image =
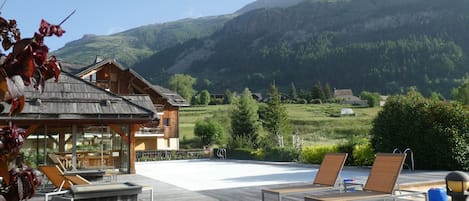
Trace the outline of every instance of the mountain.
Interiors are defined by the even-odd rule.
[[[97,55],[107,58],[114,58],[125,66],[130,66],[138,61],[156,53],[164,49],[184,42],[190,39],[201,38],[209,35],[221,28],[226,21],[234,17],[234,15],[221,15],[223,16],[205,17],[194,19],[185,19],[166,23],[149,25],[136,28],[110,35],[103,36],[91,35],[84,35],[81,39],[67,43],[65,46],[51,53],[67,62],[86,65],[90,64]]]
[[[238,90],[248,87],[255,91],[268,89],[269,83],[273,81],[284,91],[293,81],[298,88],[309,90],[316,82],[327,83],[334,88],[350,88],[357,92],[365,90],[389,94],[402,92],[408,87],[415,86],[424,93],[439,92],[447,96],[452,88],[459,85],[468,71],[469,40],[466,35],[469,31],[469,1],[463,0],[375,0],[317,1],[309,0],[289,7],[256,9],[246,12],[226,22],[223,27],[207,37],[192,39],[159,52],[135,64],[133,68],[151,81],[162,83],[173,73],[183,73],[192,75],[206,84],[198,84],[199,89],[206,88],[211,91],[222,92],[227,89]]]
[[[292,6],[304,1],[305,0],[257,0],[247,5],[235,12],[235,13],[240,14],[246,13],[253,10],[267,8],[284,8]]]

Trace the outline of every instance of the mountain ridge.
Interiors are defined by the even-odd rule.
[[[172,73],[186,73],[203,80],[208,80],[214,84],[205,87],[217,91],[223,91],[230,88],[238,90],[247,87],[264,91],[273,80],[284,88],[292,82],[298,83],[301,88],[312,86],[317,80],[338,88],[351,88],[355,91],[370,90],[385,93],[397,93],[411,86],[416,86],[426,93],[435,91],[448,95],[451,88],[459,84],[467,69],[464,65],[469,47],[469,42],[459,34],[469,31],[468,22],[469,16],[463,11],[469,7],[469,3],[459,0],[448,2],[440,0],[397,0],[393,1],[377,0],[351,0],[347,1],[306,1],[290,7],[280,8],[257,9],[238,16],[226,22],[222,29],[215,31],[212,35],[176,45],[137,63],[133,68],[155,82],[163,82]],[[449,72],[437,76],[432,71],[439,68],[435,63],[440,63]],[[350,64],[332,61],[332,58],[349,62]],[[197,57],[186,60],[186,56],[197,54]],[[433,57],[434,63],[428,63],[429,57]],[[337,74],[332,71],[342,72]]]

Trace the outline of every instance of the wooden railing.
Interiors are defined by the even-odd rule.
[[[151,161],[168,160],[189,159],[209,158],[209,153],[207,153],[202,149],[195,149],[193,150],[162,150],[152,150],[136,151],[136,160],[140,162],[141,161]]]

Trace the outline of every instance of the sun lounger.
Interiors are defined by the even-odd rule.
[[[60,168],[56,165],[41,165],[40,167],[39,165],[39,170],[46,175],[50,182],[54,185],[56,189],[54,190],[59,191],[63,189],[69,189],[74,185],[88,184],[92,183],[88,181],[79,175],[64,175],[64,174]]]
[[[343,193],[335,192],[329,193],[322,195],[311,195],[305,197],[305,201],[327,201],[332,200],[337,201],[360,200],[374,199],[384,197],[393,197],[393,194],[395,186],[405,160],[406,155],[403,153],[396,154],[378,153],[376,157],[364,187],[362,191],[345,192]]]
[[[40,171],[44,173],[56,188],[54,191],[45,193],[45,200],[49,200],[50,197],[57,196],[52,199],[59,200],[136,200],[138,194],[142,192],[142,186],[128,182],[123,183],[101,184],[93,184],[79,175],[64,175],[58,166],[54,165],[44,165],[39,167]],[[150,190],[150,197],[153,201],[153,187]]]
[[[339,175],[339,174],[343,167],[347,157],[347,153],[330,153],[326,154],[322,162],[314,180],[312,184],[305,185],[301,185],[282,188],[262,189],[262,200],[265,200],[265,194],[272,194],[276,195],[279,201],[281,201],[283,194],[303,192],[332,188],[333,188]]]
[[[91,180],[102,179],[105,174],[105,171],[100,169],[78,169],[72,165],[68,165],[64,164],[64,161],[66,161],[63,157],[56,154],[48,154],[49,158],[53,161],[52,162],[59,166],[66,176],[67,175],[77,175],[77,174],[88,180]],[[71,170],[67,170],[67,166],[71,166],[72,168]]]

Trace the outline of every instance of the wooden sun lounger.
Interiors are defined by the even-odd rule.
[[[77,169],[76,167],[72,166],[72,170],[68,170],[63,162],[64,161],[63,157],[56,154],[48,154],[49,158],[53,161],[52,162],[59,166],[65,175],[79,175],[88,180],[94,180],[102,178],[105,174],[105,171],[100,169]]]
[[[312,184],[295,186],[280,188],[266,189],[262,189],[262,200],[265,200],[265,194],[272,194],[276,195],[279,201],[281,201],[283,194],[303,192],[325,189],[333,188],[339,175],[339,174],[343,167],[347,157],[347,153],[330,153],[326,154],[322,162],[314,180]]]
[[[142,186],[127,182],[123,183],[103,184],[93,184],[79,175],[65,175],[57,165],[44,165],[39,167],[40,171],[45,174],[56,188],[56,190],[51,192],[45,193],[45,200],[49,200],[50,197],[60,195],[61,197],[56,199],[67,200],[136,200],[139,193],[142,193]],[[150,190],[150,200],[153,201],[153,187],[146,187],[145,190]]]
[[[90,184],[92,183],[88,181],[82,177],[78,175],[64,175],[64,174],[60,168],[56,165],[41,165],[40,167],[39,165],[39,170],[46,175],[50,182],[55,186],[57,191],[61,191],[63,189],[70,189],[73,185]]]
[[[331,200],[338,201],[359,200],[363,200],[376,198],[381,197],[393,197],[393,194],[395,186],[405,160],[406,154],[402,153],[394,154],[378,153],[372,167],[364,187],[362,191],[358,191],[350,192],[339,193],[335,192],[322,195],[313,195],[305,197],[305,201],[327,201]]]

